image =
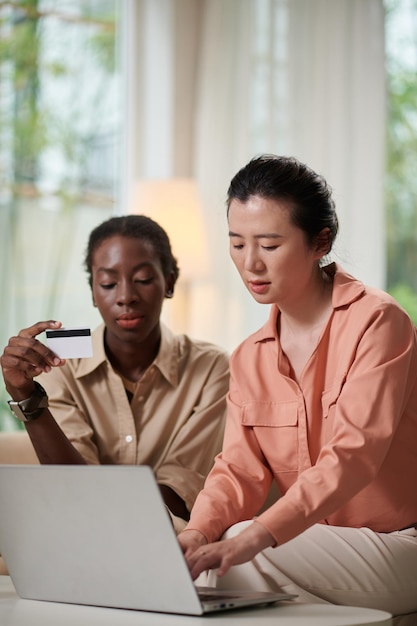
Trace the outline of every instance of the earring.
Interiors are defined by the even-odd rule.
[[[173,297],[173,291],[172,289],[165,291],[165,297],[169,299]]]

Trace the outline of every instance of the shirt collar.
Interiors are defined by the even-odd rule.
[[[161,323],[161,341],[160,348],[153,364],[173,387],[177,386],[179,377],[178,371],[179,353],[179,346],[178,339],[168,327]],[[105,325],[101,324],[92,332],[93,357],[89,358],[79,359],[77,364],[74,363],[75,378],[79,378],[88,375],[105,363],[111,366],[104,349],[104,337]]]
[[[334,262],[322,268],[328,275],[333,277],[332,305],[334,310],[349,305],[360,298],[365,291],[365,285],[360,281],[346,272]],[[254,343],[275,340],[277,339],[277,321],[279,309],[276,305],[272,305],[269,317],[266,323],[253,335]]]

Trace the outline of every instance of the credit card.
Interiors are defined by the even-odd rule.
[[[75,327],[71,328],[62,328],[55,330],[46,330],[46,342],[49,348],[59,357],[63,359],[82,358],[87,358],[93,356],[91,333],[90,329],[86,327]]]

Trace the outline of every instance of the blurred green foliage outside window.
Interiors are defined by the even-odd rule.
[[[83,267],[83,258],[88,235],[92,228],[114,212],[119,185],[121,120],[121,74],[118,62],[118,32],[120,0],[0,0],[0,254],[2,273],[0,288],[0,344],[2,350],[11,335],[41,319],[58,319],[66,325],[95,324],[98,315],[93,307]],[[6,404],[7,396],[1,380],[0,391],[0,429],[16,428]]]
[[[387,118],[386,167],[385,190],[386,213],[387,289],[409,313],[413,320],[417,325],[417,130],[417,0],[385,0],[386,16],[386,66],[388,109]]]

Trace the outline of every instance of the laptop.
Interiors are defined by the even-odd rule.
[[[20,598],[169,613],[195,615],[259,604],[265,605],[293,598],[290,594],[276,593],[220,591],[213,588],[197,588],[192,579],[152,470],[145,466],[2,465],[0,469],[0,549],[17,592]]]

